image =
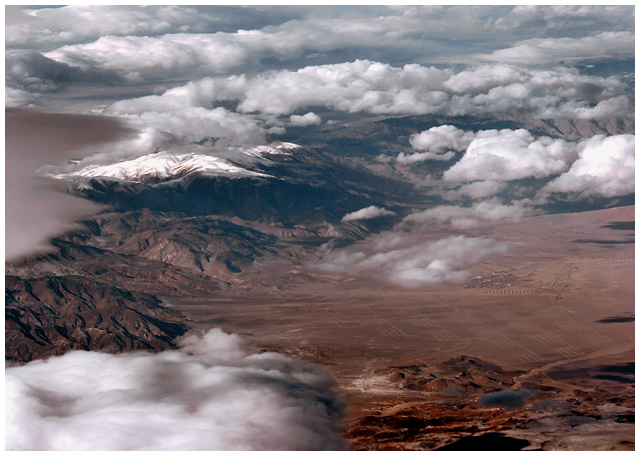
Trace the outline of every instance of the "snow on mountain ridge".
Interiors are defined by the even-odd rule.
[[[59,177],[73,176],[94,177],[110,177],[129,181],[140,182],[155,179],[164,179],[180,177],[194,171],[209,174],[233,177],[265,177],[269,175],[248,170],[232,164],[226,160],[216,157],[196,154],[176,155],[161,152],[155,154],[142,156],[136,159],[109,165],[91,167],[82,169]]]
[[[204,174],[231,177],[271,177],[270,175],[254,171],[238,166],[238,162],[249,165],[259,160],[263,162],[269,161],[262,156],[268,154],[280,154],[289,155],[289,151],[302,147],[293,143],[281,142],[270,145],[263,145],[246,149],[233,149],[215,156],[195,153],[183,154],[176,154],[164,151],[109,165],[91,166],[72,172],[55,175],[51,177],[63,178],[72,176],[93,177],[109,177],[136,182],[177,178],[195,171]]]

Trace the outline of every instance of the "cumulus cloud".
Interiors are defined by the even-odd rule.
[[[543,186],[536,198],[541,205],[551,193],[562,198],[577,199],[596,196],[611,198],[631,194],[635,191],[635,135],[596,136],[578,141],[568,141],[546,137],[536,137],[525,129],[505,130],[483,130],[464,136],[469,145],[461,159],[444,172],[440,185],[461,184],[457,188],[441,191],[441,196],[448,201],[463,198],[477,199],[489,197],[506,190],[507,182],[522,179],[542,179],[560,176]],[[443,224],[445,213],[452,217],[457,214],[462,218],[457,222],[450,220],[460,226],[464,225],[463,208],[445,209],[436,208],[425,211]],[[453,129],[450,133],[454,139],[461,135],[461,130]],[[520,209],[524,210],[524,206],[518,205]]]
[[[402,222],[417,223],[423,224],[426,223],[449,224],[456,229],[471,229],[496,224],[507,219],[513,222],[518,222],[524,217],[535,215],[537,212],[532,208],[528,206],[529,201],[520,201],[510,205],[503,205],[496,201],[483,201],[474,204],[470,207],[446,206],[440,206],[411,214],[406,217]]]
[[[365,112],[375,114],[431,114],[454,115],[509,114],[516,112],[526,112],[535,117],[557,118],[575,118],[578,109],[581,117],[610,115],[625,116],[631,112],[629,107],[614,114],[607,106],[608,100],[627,96],[629,89],[626,84],[616,79],[582,75],[570,68],[559,68],[547,70],[516,68],[504,65],[484,65],[456,73],[450,70],[411,64],[399,67],[367,60],[357,60],[346,63],[305,67],[295,71],[281,71],[249,77],[217,78],[208,85],[216,90],[200,91],[199,102],[209,104],[213,100],[233,100],[238,102],[238,110],[242,112],[259,112],[264,114],[285,115],[310,106],[321,106],[347,112]],[[593,103],[591,93],[580,88],[587,86],[598,89],[600,101]],[[416,145],[421,146],[420,138],[415,137]]]
[[[290,125],[298,127],[303,127],[311,125],[318,125],[322,123],[321,119],[316,113],[310,112],[302,116],[298,115],[292,115],[290,118]]]
[[[629,115],[632,110],[628,101],[626,108],[622,103],[631,91],[626,84],[614,77],[606,78],[584,75],[571,68],[538,69],[514,67],[502,64],[481,65],[459,72],[411,63],[400,67],[363,59],[339,64],[308,66],[295,71],[285,70],[247,75],[209,78],[188,85],[183,90],[187,100],[194,106],[211,106],[220,100],[237,102],[239,112],[256,112],[281,116],[309,107],[318,106],[349,112],[366,112],[376,114],[431,114],[454,115],[504,114],[516,112],[527,112],[535,117],[552,118],[575,118],[578,111],[580,118],[600,118]],[[94,43],[61,48],[46,54],[47,58],[88,71],[114,72],[132,82],[159,78],[173,78],[187,74],[191,77],[246,71],[243,62],[256,62],[274,53],[298,55],[305,46],[304,42],[287,40],[276,33],[278,42],[269,44],[262,35],[267,32],[257,31],[229,39],[218,36],[182,34],[161,37],[163,41],[150,37],[104,37]],[[175,89],[166,96],[176,97],[182,89]],[[609,99],[616,99],[614,112]],[[598,101],[593,99],[594,88],[598,93]],[[589,91],[580,89],[589,86]]]
[[[467,115],[510,113],[517,111],[529,112],[532,116],[559,117],[574,117],[576,108],[584,108],[584,116],[598,113],[598,105],[594,106],[576,89],[582,84],[591,84],[602,88],[602,104],[609,98],[625,95],[628,91],[627,86],[614,78],[599,78],[581,75],[572,69],[562,68],[552,70],[516,69],[501,65],[486,65],[458,73],[412,64],[399,68],[377,62],[357,61],[349,63],[303,68],[295,72],[285,71],[246,80],[247,88],[239,99],[239,110],[246,112],[262,112],[280,115],[309,106],[321,106],[349,112],[367,112],[375,114],[422,114]],[[620,116],[630,113],[629,109],[616,113]]]
[[[475,136],[473,132],[465,131],[451,125],[441,125],[419,133],[411,135],[409,139],[410,144],[415,150],[428,152],[413,154],[407,154],[401,153],[394,159],[401,164],[410,164],[430,160],[448,161],[456,155],[453,151],[460,151],[465,149]]]
[[[63,192],[61,186],[51,180],[36,176],[36,170],[45,165],[73,159],[87,153],[88,148],[125,140],[135,135],[135,130],[118,119],[110,117],[52,113],[26,108],[10,108],[5,111],[5,164],[6,168],[5,181],[5,259],[11,259],[49,248],[48,239],[70,229],[75,221],[98,210],[99,206]]]
[[[566,170],[577,157],[577,148],[575,144],[562,140],[545,137],[536,138],[528,131],[523,129],[515,130],[506,129],[502,130],[486,130],[476,133],[475,138],[469,145],[463,157],[443,174],[443,179],[447,181],[479,181],[483,180],[506,181],[528,178],[541,178],[551,175],[558,174]]]
[[[582,141],[578,159],[571,165],[570,169],[548,184],[543,188],[542,193],[564,193],[573,198],[582,198],[594,196],[615,197],[635,193],[635,135],[619,135],[607,137],[599,135]]]
[[[346,442],[340,428],[344,404],[335,398],[332,389],[337,383],[314,366],[276,353],[247,354],[239,337],[214,329],[201,337],[191,336],[184,339],[179,350],[158,353],[138,352],[115,354],[77,351],[5,370],[6,402],[5,446],[7,450],[40,450],[59,451],[82,450],[119,451],[134,450],[272,450],[346,450]]]
[[[342,219],[343,222],[347,222],[366,219],[370,219],[379,217],[384,216],[390,216],[395,215],[395,213],[386,209],[375,206],[370,206],[359,210],[345,215]]]
[[[112,164],[119,160],[135,158],[161,150],[176,154],[186,154],[192,152],[207,154],[207,147],[209,152],[222,150],[234,146],[255,146],[264,143],[268,131],[266,121],[251,115],[242,114],[220,107],[205,106],[193,101],[199,89],[192,84],[187,86],[168,90],[161,96],[155,95],[119,101],[106,106],[101,114],[122,118],[139,131],[138,136],[119,143],[109,148],[94,148],[94,153],[83,160],[82,166]]]
[[[471,132],[462,130],[450,125],[443,125],[431,128],[418,134],[415,134],[410,137],[409,141],[413,148],[417,150],[429,150],[435,152],[441,152],[448,149],[452,149],[458,151],[464,150],[473,139],[475,135]]]
[[[260,120],[255,117],[236,113],[221,107],[210,109],[199,107],[173,107],[169,106],[157,111],[151,110],[139,113],[134,110],[128,111],[117,103],[104,109],[104,114],[122,117],[142,130],[158,131],[165,135],[170,135],[175,142],[188,143],[205,142],[236,146],[245,145],[256,145],[264,142],[265,132]]]
[[[410,238],[415,242],[412,236],[398,232],[387,234],[376,246],[373,252],[346,248],[338,250],[326,249],[322,254],[316,267],[326,271],[354,274],[364,274],[374,276],[403,287],[412,288],[432,287],[458,285],[468,280],[472,275],[469,268],[492,256],[505,254],[509,248],[508,244],[498,242],[491,239],[460,236],[453,236],[434,241],[407,244]]]

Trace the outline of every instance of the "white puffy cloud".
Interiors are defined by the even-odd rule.
[[[343,222],[346,222],[359,220],[375,218],[383,216],[388,216],[395,215],[395,213],[386,209],[375,206],[370,206],[359,210],[345,215],[342,219]]]
[[[490,239],[453,236],[438,240],[420,243],[416,242],[417,238],[406,233],[392,232],[383,237],[375,245],[375,250],[371,252],[362,250],[345,248],[338,250],[327,249],[322,254],[315,266],[323,270],[351,274],[364,274],[374,276],[403,287],[411,288],[436,287],[462,284],[469,279],[472,274],[468,269],[492,256],[506,254],[510,245]]]
[[[489,92],[490,90],[498,87],[509,86],[515,84],[524,84],[531,77],[531,73],[517,67],[501,64],[488,64],[465,70],[452,75],[444,84],[445,88],[455,94],[465,94],[471,96]]]
[[[539,178],[561,173],[566,170],[577,157],[577,148],[576,144],[547,137],[535,138],[531,133],[524,129],[514,130],[506,129],[502,130],[486,130],[476,133],[475,138],[469,145],[463,157],[443,174],[443,179],[449,181],[508,181],[532,177]]]
[[[413,148],[417,150],[429,150],[435,152],[441,152],[448,149],[459,151],[464,150],[474,138],[474,133],[462,130],[450,125],[444,125],[431,128],[418,134],[411,135],[409,141]]]
[[[409,139],[410,144],[415,150],[428,152],[412,154],[401,153],[394,159],[401,164],[410,164],[430,160],[448,161],[456,155],[453,151],[459,151],[464,150],[474,138],[475,134],[469,131],[465,131],[451,125],[441,125],[419,133],[411,135]]]
[[[308,106],[322,106],[346,112],[394,113],[418,113],[415,111],[430,110],[446,100],[446,95],[438,92],[442,82],[449,77],[451,71],[411,64],[401,68],[395,68],[390,65],[366,60],[358,60],[348,63],[305,67],[296,71],[280,71],[246,79],[246,89],[240,94],[238,110],[245,112],[258,112],[279,115],[290,113]],[[432,103],[428,108],[426,103]]]
[[[266,133],[265,122],[251,115],[240,114],[221,107],[208,108],[189,101],[188,95],[178,96],[169,90],[162,96],[156,95],[117,102],[108,106],[103,110],[104,114],[122,118],[137,126],[142,133],[135,148],[125,144],[118,148],[126,153],[127,158],[151,153],[158,148],[166,150],[181,145],[197,143],[215,145],[219,148],[229,146],[251,146],[264,143]]]
[[[210,451],[215,450],[346,450],[346,442],[340,431],[343,403],[334,397],[332,390],[336,383],[314,366],[276,353],[247,354],[239,337],[214,329],[201,337],[189,336],[182,341],[180,349],[158,353],[138,352],[115,354],[77,351],[5,370],[6,403],[5,444],[7,450],[39,450],[58,451],[91,450],[115,451],[136,450]]]
[[[214,106],[212,96],[219,89],[211,78],[167,90],[163,94],[118,101],[105,107],[103,114],[123,117],[137,124],[142,128],[152,128],[172,135],[177,141],[196,142],[208,139],[222,140],[233,145],[254,145],[264,142],[265,131],[263,127],[264,122],[250,115],[241,114],[224,108]],[[233,83],[229,85],[232,94]]]
[[[470,229],[492,225],[499,223],[505,220],[509,220],[513,222],[518,222],[524,217],[535,215],[537,212],[532,208],[527,206],[528,201],[520,201],[510,205],[503,205],[496,201],[484,201],[475,203],[470,207],[446,206],[441,206],[410,214],[403,220],[404,224],[408,222],[420,224],[431,223],[444,224],[448,224],[457,229]]]
[[[290,123],[292,126],[303,127],[311,125],[318,125],[322,123],[321,119],[316,113],[310,112],[301,116],[299,115],[292,115],[290,118]]]
[[[635,193],[635,135],[619,135],[607,137],[598,135],[581,142],[580,147],[579,157],[568,170],[543,188],[543,193],[568,193],[571,198],[583,198],[593,196],[615,197]]]
[[[399,67],[367,60],[358,60],[345,63],[304,67],[296,71],[282,70],[247,76],[209,77],[169,90],[162,94],[118,102],[112,109],[116,111],[141,112],[169,106],[198,107],[210,108],[221,102],[237,102],[237,112],[277,116],[287,115],[308,107],[317,106],[348,112],[365,112],[373,114],[427,114],[460,115],[499,114],[524,111],[535,117],[600,118],[604,115],[625,116],[632,112],[629,103],[625,109],[621,102],[626,96],[627,86],[616,79],[581,75],[575,70],[564,68],[550,70],[520,69],[502,65],[486,65],[456,73],[452,71],[412,64]],[[592,102],[594,90],[603,99],[596,104]],[[416,146],[421,147],[421,139],[415,137]],[[615,106],[618,111],[613,111],[610,106]]]
[[[512,64],[549,66],[561,63],[571,63],[583,60],[610,59],[632,59],[635,55],[635,33],[627,31],[613,32],[608,31],[596,35],[577,38],[564,37],[558,38],[535,38],[519,42],[511,47],[497,50],[489,54],[476,56],[476,60],[481,60]]]
[[[450,168],[443,173],[443,181],[448,182],[473,182],[443,193],[444,199],[455,199],[462,196],[474,198],[486,197],[504,190],[498,183],[527,178],[543,178],[555,175],[561,175],[545,186],[540,194],[542,198],[551,193],[572,193],[571,198],[594,196],[614,197],[633,193],[635,173],[635,135],[619,135],[607,137],[600,135],[577,142],[572,142],[546,137],[536,138],[527,130],[480,130],[469,144],[462,158]]]

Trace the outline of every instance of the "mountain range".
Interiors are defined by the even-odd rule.
[[[438,174],[448,166],[442,162],[420,163],[412,167],[376,160],[380,155],[412,151],[409,146],[401,146],[410,133],[442,124],[463,125],[466,129],[515,128],[528,127],[541,134],[570,139],[583,135],[628,133],[630,126],[624,121],[546,121],[414,116],[407,117],[359,118],[317,128],[268,145],[249,148],[228,148],[215,155],[187,154],[178,157],[162,151],[109,165],[86,165],[53,174],[71,193],[101,204],[103,210],[51,242],[55,250],[6,263],[6,325],[7,359],[14,361],[27,361],[59,354],[75,348],[117,351],[139,348],[158,350],[171,347],[175,337],[184,333],[187,322],[180,312],[166,308],[162,301],[173,296],[209,296],[248,279],[253,263],[260,258],[276,258],[294,265],[300,263],[328,240],[343,246],[388,228],[413,210],[434,207],[439,197],[428,192],[429,187],[414,184],[427,173]],[[344,215],[372,206],[386,210],[387,216],[343,222]]]

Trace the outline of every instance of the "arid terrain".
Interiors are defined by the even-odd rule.
[[[468,449],[627,450],[634,449],[634,206],[589,212],[535,217],[516,223],[505,223],[481,234],[515,245],[509,253],[478,265],[475,278],[465,286],[434,290],[406,290],[368,278],[321,274],[302,265],[284,271],[275,260],[257,261],[249,282],[241,281],[214,298],[174,300],[165,302],[189,317],[195,330],[217,327],[245,336],[261,349],[280,351],[321,365],[338,380],[342,396],[349,402],[347,434],[353,449]],[[487,393],[503,391],[495,398]]]
[[[5,447],[7,451],[69,451],[608,450],[635,450],[635,5],[223,5],[10,5],[5,8]]]

